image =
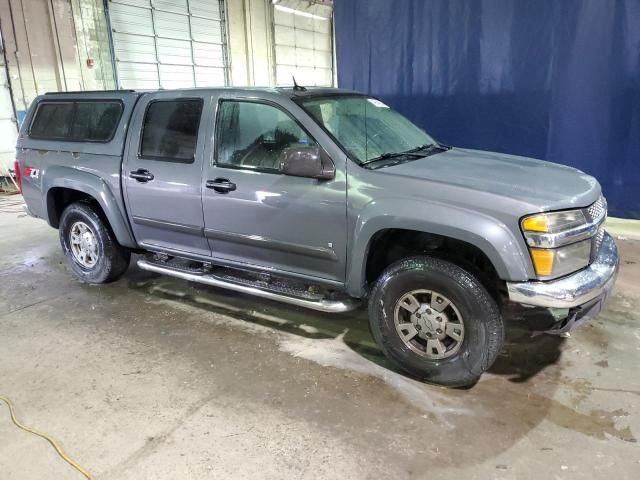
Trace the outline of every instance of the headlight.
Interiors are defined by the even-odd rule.
[[[588,221],[583,210],[569,210],[565,211],[536,214],[524,217],[521,222],[521,227],[528,245],[536,275],[541,279],[553,279],[571,273],[585,267],[589,264],[591,252],[591,243],[590,238],[596,232],[598,227]]]
[[[586,219],[582,210],[571,210],[569,211],[546,213],[529,216],[524,218],[521,223],[523,231],[527,232],[548,233],[556,233],[574,228],[586,224]]]
[[[544,249],[532,248],[530,249],[532,261],[537,275],[542,278],[556,278],[573,272],[585,267],[589,264],[591,248],[591,241],[588,239],[569,245],[554,249]]]

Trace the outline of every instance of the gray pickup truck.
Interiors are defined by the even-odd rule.
[[[388,359],[411,375],[435,383],[452,386],[471,385],[492,365],[503,343],[503,306],[509,302],[554,310],[548,333],[563,334],[598,313],[616,278],[619,260],[615,243],[602,227],[608,211],[597,180],[575,169],[528,158],[450,147],[442,144],[377,99],[356,92],[295,87],[274,89],[203,89],[145,92],[130,91],[47,94],[34,100],[20,131],[15,168],[29,212],[58,229],[62,248],[72,270],[85,282],[102,283],[116,280],[127,270],[132,252],[138,254],[137,265],[142,269],[326,312],[348,312],[367,298],[371,333]]]

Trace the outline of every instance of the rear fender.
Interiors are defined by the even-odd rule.
[[[48,168],[43,176],[43,205],[50,225],[54,226],[50,217],[50,205],[46,204],[50,201],[49,189],[60,187],[75,190],[87,194],[97,201],[102,209],[119,244],[125,247],[138,248],[124,213],[120,208],[118,202],[113,193],[105,181],[96,175],[73,168],[58,166]]]

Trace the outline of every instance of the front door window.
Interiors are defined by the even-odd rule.
[[[316,145],[316,143],[292,117],[280,109],[267,104],[244,101],[222,101],[220,109],[220,118],[218,129],[217,166],[228,166],[277,172],[280,168],[280,159],[284,150],[291,147]]]

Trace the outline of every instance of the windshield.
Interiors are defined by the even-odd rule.
[[[334,96],[336,97],[312,98],[301,102],[304,109],[322,126],[331,133],[346,151],[356,160],[360,163],[364,163],[393,154],[397,154],[437,143],[430,136],[407,119],[378,100],[373,98],[362,96]]]

